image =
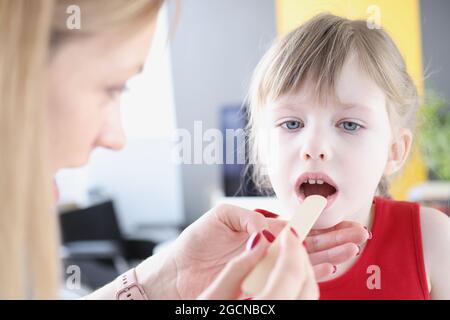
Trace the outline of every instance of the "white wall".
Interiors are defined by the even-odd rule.
[[[240,105],[245,97],[250,77],[255,66],[276,35],[274,0],[185,0],[181,2],[181,14],[174,38],[171,42],[171,57],[174,85],[176,112],[178,126],[193,131],[194,121],[203,120],[203,130],[211,128],[219,128],[219,109],[226,105]],[[183,195],[187,221],[193,221],[210,208],[211,194],[222,188],[221,165],[183,165]]]

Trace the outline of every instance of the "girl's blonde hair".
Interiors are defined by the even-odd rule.
[[[248,96],[248,108],[249,160],[252,179],[259,191],[267,191],[271,189],[269,178],[262,173],[262,165],[261,146],[264,145],[260,116],[263,107],[283,95],[299,89],[302,83],[307,79],[315,83],[315,93],[319,99],[325,99],[330,95],[335,96],[335,85],[340,72],[345,62],[354,52],[357,56],[361,67],[377,84],[386,93],[387,103],[387,108],[392,128],[399,128],[404,127],[414,131],[416,120],[416,114],[419,103],[416,88],[406,69],[405,63],[398,49],[388,34],[381,28],[369,29],[365,20],[351,20],[329,14],[319,14],[274,43],[260,61],[253,75]],[[381,195],[388,195],[388,179],[384,176],[378,185],[377,192]]]
[[[0,51],[0,299],[21,298],[56,298],[61,274],[59,259],[59,239],[57,224],[57,216],[53,209],[52,181],[47,150],[48,134],[45,123],[45,97],[42,93],[46,91],[44,78],[51,54],[58,46],[74,37],[86,36],[112,28],[124,31],[123,35],[132,34],[133,31],[151,24],[164,0],[0,0],[0,43],[2,47]],[[66,8],[76,4],[81,10],[81,30],[70,30],[65,26],[69,15]]]

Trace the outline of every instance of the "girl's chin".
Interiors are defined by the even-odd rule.
[[[344,221],[344,217],[342,216],[333,215],[332,213],[325,210],[316,222],[313,227],[314,230],[326,229],[330,228],[338,224],[343,221]]]

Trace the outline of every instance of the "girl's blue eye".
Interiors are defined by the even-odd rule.
[[[354,122],[350,121],[345,121],[341,123],[342,126],[342,124],[344,125],[344,129],[348,131],[355,131],[361,127],[362,126]]]
[[[300,122],[295,120],[290,120],[281,124],[282,127],[287,129],[290,130],[295,130],[299,128],[300,128]]]

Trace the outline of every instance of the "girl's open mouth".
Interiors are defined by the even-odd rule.
[[[336,198],[338,191],[332,179],[324,174],[320,173],[306,173],[300,177],[297,181],[296,187],[296,191],[301,203],[307,197],[311,195],[321,195],[327,199],[327,204],[326,208],[330,207]]]

